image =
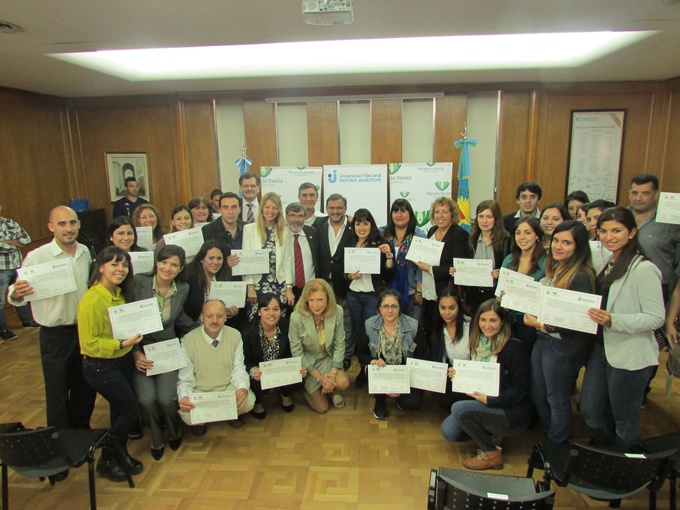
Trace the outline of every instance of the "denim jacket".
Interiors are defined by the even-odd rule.
[[[422,334],[417,339],[419,332],[418,321],[404,314],[400,314],[399,319],[403,335],[402,340],[402,353],[405,363],[405,359],[414,357],[419,358],[419,356],[414,356],[415,351],[419,347],[416,339],[421,342],[422,340]],[[366,333],[369,341],[369,346],[373,359],[379,358],[377,352],[379,341],[380,330],[383,324],[383,320],[381,315],[377,315],[368,319],[365,324]]]

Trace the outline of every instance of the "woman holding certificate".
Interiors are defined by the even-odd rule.
[[[348,389],[349,382],[343,368],[345,349],[345,336],[342,307],[336,304],[335,297],[330,285],[323,279],[317,278],[306,283],[290,319],[289,338],[292,356],[302,358],[302,365],[307,371],[305,382],[305,399],[318,414],[327,412],[329,405],[326,395],[332,393],[332,402],[338,409],[345,406],[344,398],[336,391]]]
[[[387,226],[380,229],[380,234],[390,246],[395,260],[395,274],[389,285],[400,293],[402,297],[402,311],[420,322],[421,315],[422,297],[422,276],[420,270],[414,262],[406,259],[413,237],[427,238],[426,233],[417,226],[415,214],[410,204],[406,199],[401,198],[394,201],[391,207]]]
[[[133,474],[140,474],[143,469],[142,463],[130,456],[126,447],[128,435],[138,420],[139,408],[132,384],[133,367],[130,354],[131,348],[142,340],[142,335],[138,334],[124,340],[114,340],[107,309],[125,304],[122,294],[133,295],[135,291],[132,275],[130,271],[131,262],[128,253],[118,247],[108,247],[100,252],[89,282],[90,288],[83,297],[78,306],[78,331],[83,361],[83,370],[85,378],[92,388],[108,401],[110,407],[111,431],[115,436],[124,452],[125,461]],[[114,450],[106,445],[97,464],[97,472],[115,482],[126,481],[125,469],[120,465]]]
[[[251,379],[250,386],[256,397],[255,405],[252,412],[254,417],[261,420],[266,418],[266,411],[262,402],[263,393],[259,363],[292,357],[288,338],[289,326],[287,319],[281,319],[281,302],[278,296],[272,293],[265,293],[258,299],[258,310],[256,319],[247,324],[242,332],[246,370],[249,374]],[[294,406],[291,395],[299,384],[280,387],[281,407],[285,413],[293,412]],[[301,371],[303,378],[308,374],[303,366]]]
[[[366,384],[365,368],[371,361],[371,353],[365,327],[365,323],[370,317],[375,315],[378,302],[378,295],[394,275],[394,257],[390,247],[381,236],[371,213],[366,209],[360,209],[355,212],[352,222],[352,234],[347,245],[359,248],[377,248],[380,252],[380,274],[362,274],[358,271],[346,274],[346,278],[350,281],[346,298],[352,321],[352,326],[356,336],[356,352],[361,368],[356,383],[360,387]]]
[[[519,219],[515,224],[515,229],[511,245],[511,253],[503,262],[502,267],[530,276],[536,281],[540,281],[545,276],[545,267],[547,256],[543,244],[544,235],[539,222],[536,218],[526,216]],[[523,314],[513,311],[508,312],[514,336],[523,343],[529,354],[532,350],[537,337],[535,328],[527,326],[523,319]]]
[[[144,347],[152,344],[177,338],[178,332],[184,334],[199,326],[183,311],[189,289],[188,285],[180,280],[185,265],[184,250],[180,247],[173,245],[167,245],[160,251],[153,275],[135,275],[135,283],[136,289],[134,301],[156,299],[160,311],[164,330],[145,335],[143,341],[133,349],[132,355],[137,369],[134,373],[133,384],[141,406],[143,422],[151,429],[152,440],[151,453],[154,460],[160,460],[164,453],[164,425],[168,432],[168,444],[173,451],[178,449],[181,444],[181,432],[178,411],[177,388],[178,370],[149,376],[146,371],[153,368],[154,363],[146,357]]]
[[[470,360],[471,354],[469,336],[469,325],[463,312],[461,299],[455,289],[444,288],[438,298],[438,309],[439,313],[436,319],[430,339],[429,360],[437,362],[443,362],[449,365],[448,375],[451,380],[454,375],[453,360]],[[453,393],[451,384],[447,380],[446,393],[439,395],[439,405],[449,413],[453,404],[461,400],[471,400],[465,393]]]
[[[494,293],[501,265],[506,256],[510,253],[510,238],[503,224],[503,215],[499,204],[493,200],[486,200],[479,203],[476,209],[475,218],[471,227],[469,246],[473,253],[473,258],[479,260],[494,260],[492,275],[494,279],[494,287],[464,287],[465,309],[465,314],[470,317],[474,316],[479,305],[486,300],[494,298]],[[450,276],[455,276],[455,268],[451,267]]]
[[[154,244],[158,243],[163,237],[165,231],[162,225],[158,220],[159,216],[158,210],[151,204],[146,203],[141,205],[136,208],[133,214],[133,222],[136,227],[152,227],[153,239]]]
[[[533,413],[533,409],[530,396],[530,386],[529,361],[527,353],[519,341],[511,337],[511,330],[507,315],[496,299],[492,299],[485,302],[479,307],[470,331],[470,344],[472,361],[498,364],[500,376],[499,381],[498,396],[493,397],[477,391],[466,393],[475,400],[455,402],[451,409],[451,415],[445,419],[441,426],[441,432],[444,438],[450,441],[459,442],[471,439],[475,441],[479,448],[476,456],[464,460],[462,464],[470,470],[503,469],[502,448],[494,444],[493,435],[508,436],[520,434],[530,423]]]
[[[194,227],[192,215],[190,209],[184,205],[178,205],[173,210],[171,216],[171,232],[176,232],[188,230]],[[161,250],[166,246],[165,239],[161,238],[157,243],[154,249],[155,259],[158,260],[158,256]],[[193,256],[186,259],[187,264],[193,261]]]
[[[130,218],[127,216],[121,216],[114,219],[110,224],[108,228],[108,246],[114,246],[122,249],[127,252],[143,252],[148,250],[137,245],[138,239],[136,229]]]
[[[271,192],[264,195],[260,203],[260,208],[256,222],[245,225],[243,229],[243,250],[269,250],[269,272],[264,274],[246,275],[245,280],[247,284],[247,298],[251,305],[256,305],[258,297],[266,293],[273,293],[280,297],[281,301],[285,303],[286,283],[286,270],[283,262],[284,244],[284,237],[286,228],[281,200],[277,193]],[[253,318],[255,313],[255,306],[250,316]]]
[[[421,260],[416,263],[423,273],[423,297],[426,301],[423,319],[423,326],[428,327],[437,315],[436,304],[437,295],[446,287],[453,283],[450,273],[454,258],[472,258],[473,254],[468,242],[469,236],[468,232],[457,224],[460,217],[459,209],[456,204],[451,198],[442,196],[438,198],[431,204],[430,215],[431,220],[435,225],[428,230],[428,238],[444,243],[438,265],[433,266]]]
[[[549,442],[567,444],[572,420],[571,394],[581,368],[589,359],[593,343],[593,337],[589,334],[539,323],[534,315],[526,315],[524,319],[525,325],[539,329],[537,339],[531,355],[532,391],[532,399],[540,417],[543,428],[547,434]],[[593,294],[595,290],[595,272],[591,261],[588,230],[580,222],[569,220],[558,225],[552,235],[552,245],[547,257],[546,276],[541,282],[546,286]]]
[[[369,364],[381,367],[388,365],[405,365],[408,358],[425,359],[426,348],[422,331],[415,319],[401,313],[401,296],[396,290],[389,288],[382,291],[377,298],[377,304],[378,314],[365,321],[365,331],[369,341],[370,354],[372,358]],[[375,400],[374,417],[379,420],[387,420],[386,396],[398,398],[398,407],[411,411],[418,410],[422,406],[423,390],[411,388],[411,392],[406,394],[375,394]]]
[[[603,309],[590,308],[588,314],[598,325],[597,338],[587,363],[582,389],[580,408],[587,424],[594,430],[596,441],[628,445],[641,439],[640,422],[640,411],[645,389],[658,363],[659,351],[653,331],[663,325],[665,312],[661,287],[661,272],[646,256],[639,242],[636,221],[632,212],[622,206],[603,211],[597,223],[599,239],[612,255],[596,279],[596,292],[602,296]]]

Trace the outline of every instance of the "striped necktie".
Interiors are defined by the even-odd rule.
[[[305,275],[300,243],[299,242],[299,234],[294,234],[294,251],[295,273],[295,286],[300,289],[304,288],[305,282]]]
[[[250,203],[248,204],[247,205],[248,209],[247,218],[247,224],[254,223],[255,219],[254,220],[253,205],[254,204]]]

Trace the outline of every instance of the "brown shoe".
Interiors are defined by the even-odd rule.
[[[498,447],[495,451],[483,452],[482,450],[478,450],[477,456],[466,459],[463,461],[463,465],[467,468],[473,470],[485,470],[490,469],[499,470],[503,469],[502,448]]]

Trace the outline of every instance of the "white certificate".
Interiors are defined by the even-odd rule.
[[[108,309],[114,340],[124,340],[139,334],[145,335],[163,330],[162,320],[160,315],[158,302],[155,298],[151,298],[111,308]]]
[[[64,259],[57,262],[52,262],[40,264],[18,269],[18,280],[26,280],[33,289],[34,293],[24,297],[24,301],[34,301],[43,299],[72,292],[77,289],[73,271],[73,262],[69,259]]]
[[[659,223],[680,224],[680,193],[675,193],[661,192],[658,203],[656,219],[655,221]]]
[[[597,295],[549,287],[543,287],[538,321],[542,323],[576,331],[593,334],[597,332],[597,323],[592,320],[587,312],[589,308],[600,308],[602,297]]]
[[[485,260],[469,259],[453,258],[453,264],[455,269],[454,282],[457,285],[484,287],[493,287],[493,278],[492,274],[493,268],[493,260]]]
[[[405,259],[417,262],[424,262],[432,266],[439,266],[444,243],[434,240],[417,237],[413,237],[412,241]]]
[[[507,278],[522,279],[529,281],[534,281],[533,277],[517,272],[511,270],[506,268],[501,268],[499,271],[499,277],[495,293],[495,296],[500,297],[505,288],[505,282]]]
[[[464,360],[453,360],[453,366],[455,374],[452,380],[452,388],[453,392],[464,393],[473,393],[476,391],[487,396],[496,397],[499,395],[500,376],[500,364],[493,362],[483,362]]]
[[[149,273],[153,271],[154,265],[154,251],[148,251],[144,252],[129,252],[132,264],[132,270],[133,274],[142,274]]]
[[[348,274],[354,273],[358,271],[362,274],[380,274],[380,250],[377,248],[353,248],[345,247],[344,252],[344,272]]]
[[[238,264],[232,267],[232,272],[233,276],[260,274],[264,274],[269,273],[269,262],[270,250],[232,250],[232,255],[238,255],[239,259]]]
[[[384,367],[379,367],[375,365],[368,365],[369,394],[385,394],[389,393],[398,394],[406,394],[410,393],[409,373],[407,365],[388,365]]]
[[[444,394],[446,391],[446,382],[448,374],[448,364],[444,363],[408,358],[406,365],[409,371],[409,379],[411,387]]]
[[[223,301],[226,307],[228,308],[233,305],[239,308],[245,307],[246,291],[247,286],[246,282],[231,282],[213,281],[211,284],[211,289],[209,295],[209,299],[217,299]]]
[[[234,420],[238,418],[238,414],[235,394],[234,390],[224,392],[200,393],[192,393],[189,400],[197,406],[190,410],[190,414],[191,424],[202,424],[212,422],[230,420]]]
[[[259,368],[262,372],[261,379],[261,385],[263,390],[299,383],[302,381],[301,368],[301,357],[293,357],[259,363]]]
[[[542,286],[540,282],[530,281],[523,279],[506,278],[505,283],[505,290],[501,302],[501,307],[536,316],[539,312]]]
[[[197,254],[204,242],[202,228],[195,228],[163,235],[166,245],[176,245],[181,247],[184,249],[186,258],[192,257]]]
[[[182,368],[186,366],[186,359],[182,352],[179,339],[175,338],[169,340],[155,343],[143,346],[146,358],[154,363],[153,367],[146,370],[146,375],[150,376],[170,372]]]
[[[153,252],[154,245],[153,232],[153,227],[136,227],[137,237],[137,245]]]

